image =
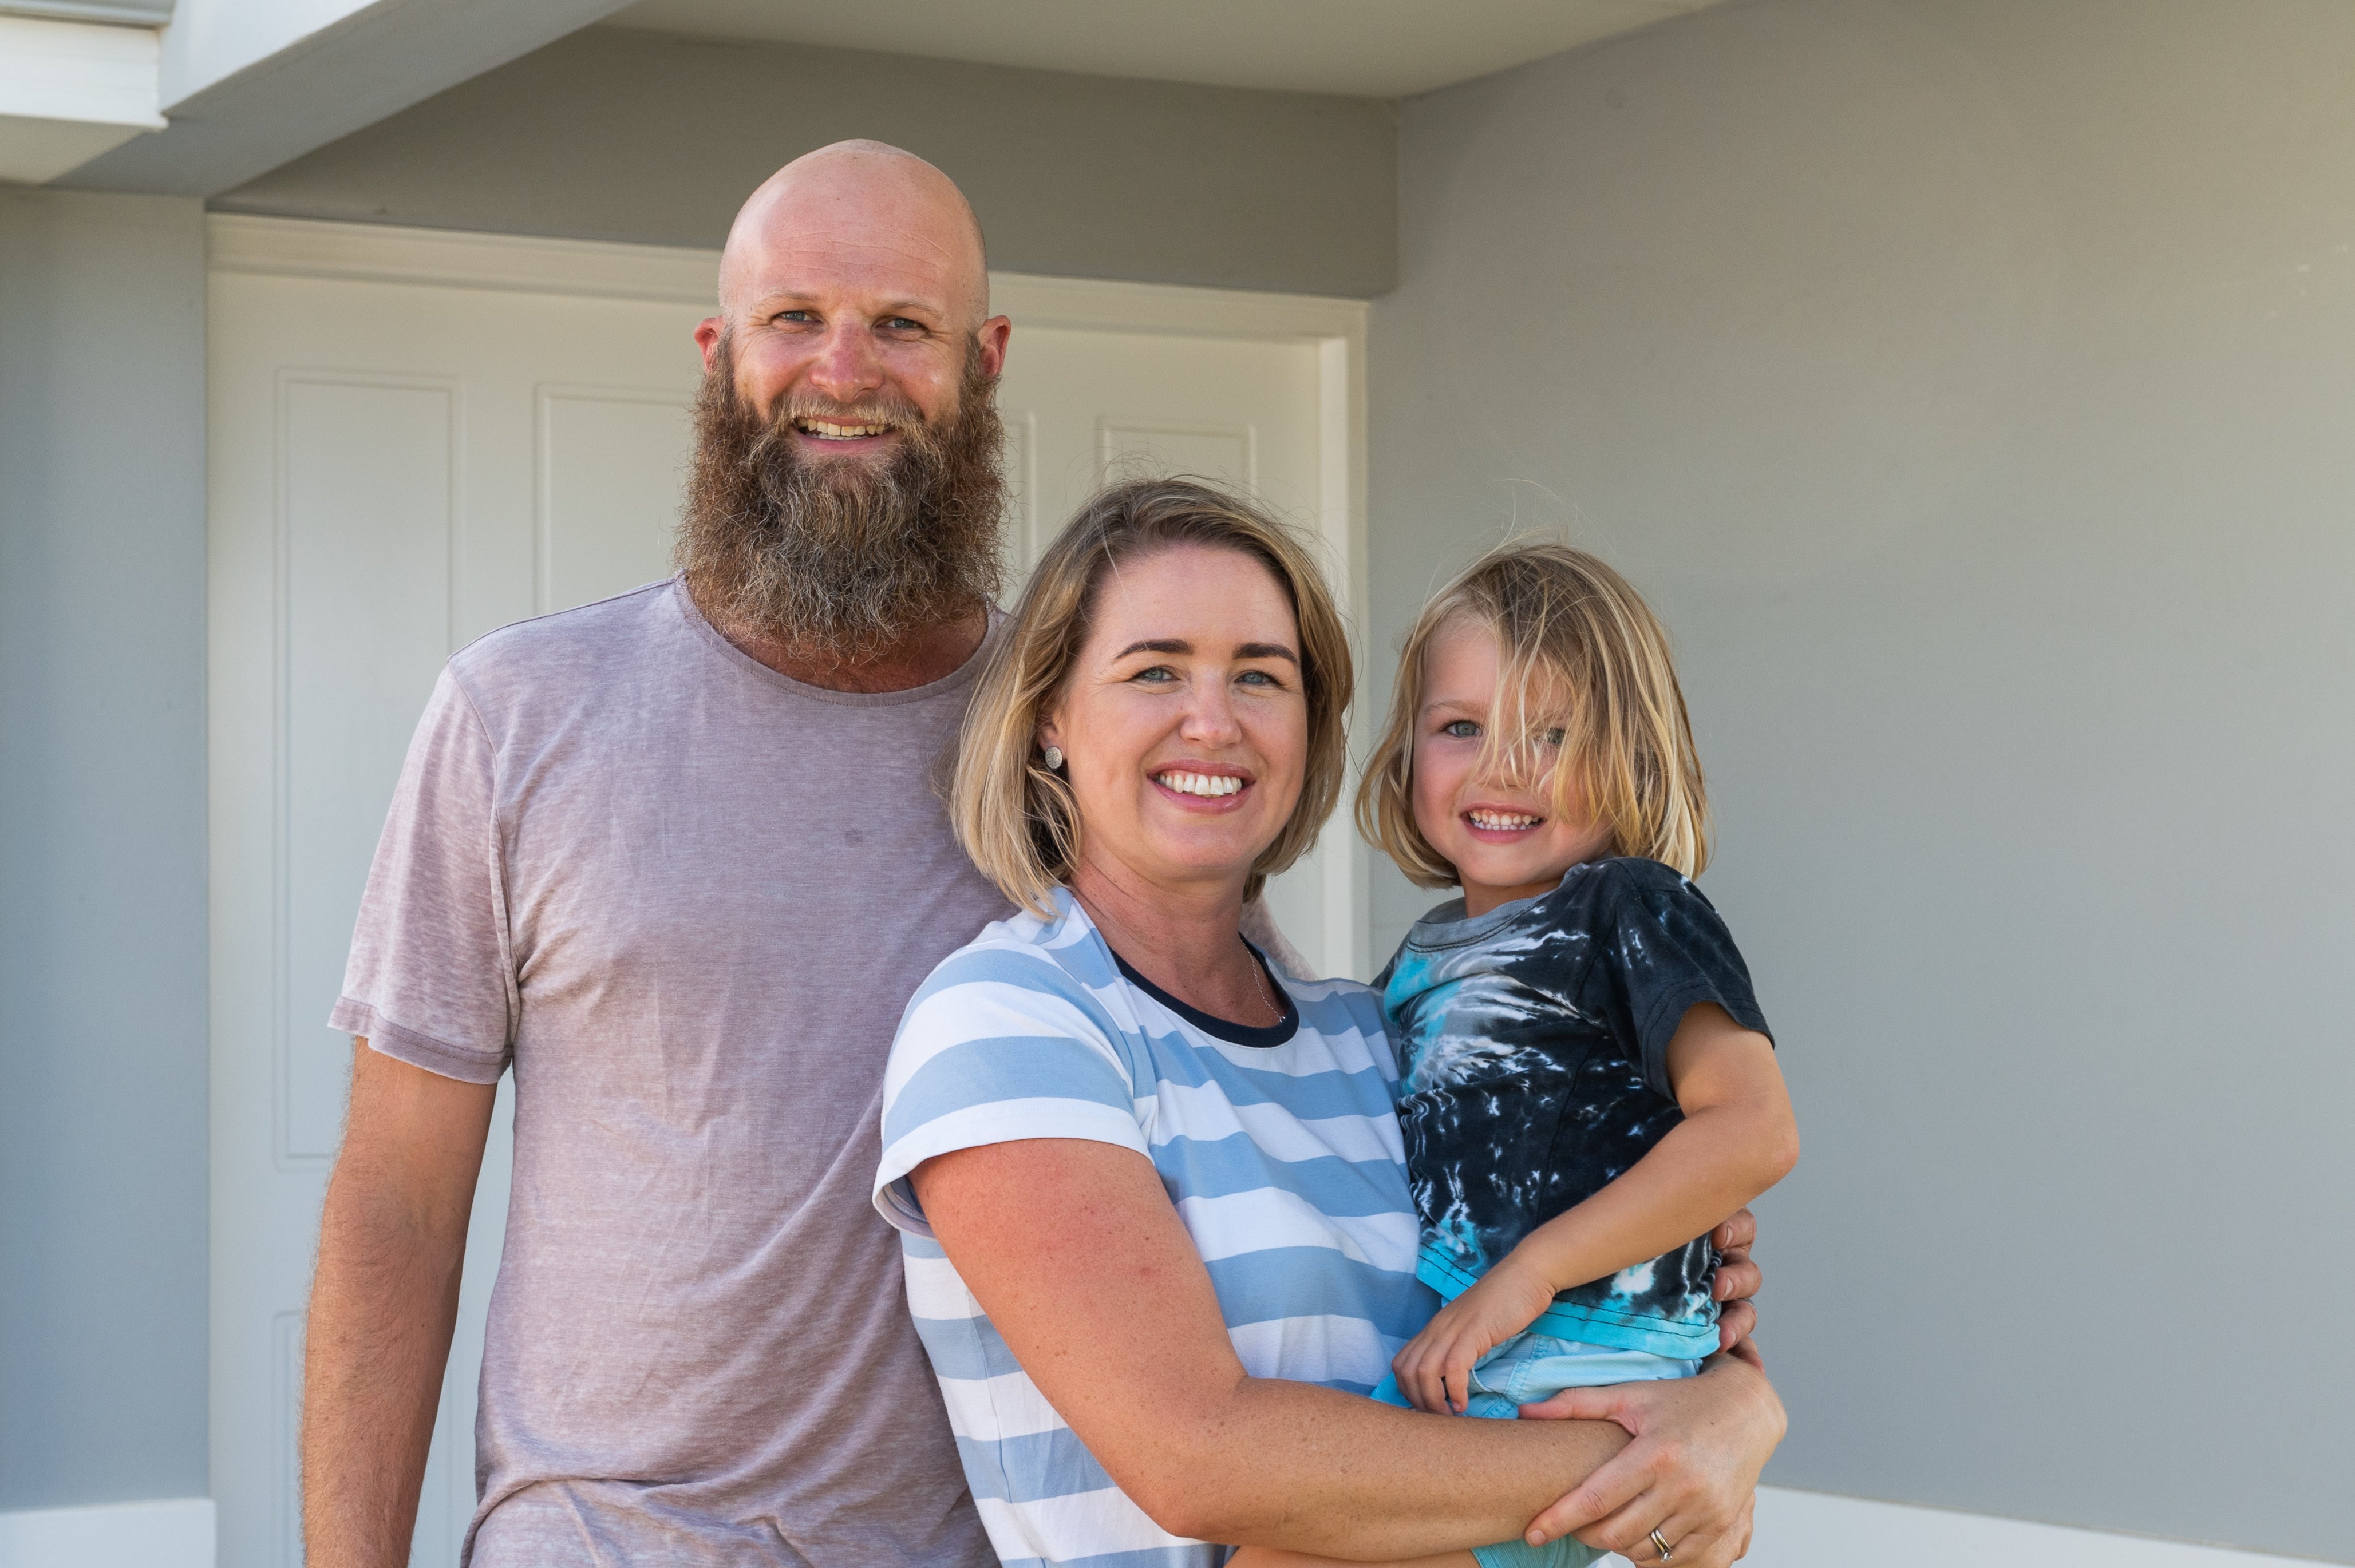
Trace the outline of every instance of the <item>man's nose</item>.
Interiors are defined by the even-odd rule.
[[[833,325],[808,367],[807,378],[815,389],[839,404],[857,403],[883,386],[881,363],[871,334],[863,323]]]

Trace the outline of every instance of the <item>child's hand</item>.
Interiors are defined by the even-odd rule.
[[[1502,1341],[1528,1328],[1550,1304],[1556,1292],[1550,1283],[1508,1256],[1440,1310],[1428,1326],[1393,1358],[1393,1371],[1402,1394],[1418,1409],[1433,1414],[1464,1414],[1468,1407],[1468,1375],[1478,1359]]]

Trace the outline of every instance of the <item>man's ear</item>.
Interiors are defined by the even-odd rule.
[[[695,330],[693,336],[700,351],[704,369],[708,374],[713,367],[714,360],[725,334],[725,322],[720,316],[711,316],[702,320]]]
[[[984,323],[975,332],[983,373],[987,379],[996,380],[1002,375],[1012,324],[1009,318],[998,315]]]

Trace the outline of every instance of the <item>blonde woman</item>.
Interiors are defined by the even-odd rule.
[[[1772,1389],[1739,1358],[1648,1394],[1630,1430],[1595,1422],[1465,1420],[1389,1407],[1364,1397],[1435,1304],[1413,1276],[1417,1230],[1393,1106],[1399,1073],[1373,992],[1347,980],[1306,980],[1265,963],[1239,929],[1247,900],[1312,843],[1341,789],[1351,673],[1344,631],[1313,562],[1289,532],[1240,501],[1199,484],[1155,481],[1108,490],[1081,513],[1040,564],[986,673],[966,726],[952,792],[952,820],[973,858],[1020,909],[941,964],[909,1004],[887,1073],[877,1205],[905,1234],[909,1294],[991,1542],[1005,1563],[1214,1568],[1229,1542],[1403,1562],[1518,1535],[1560,1499],[1548,1521],[1648,1559],[1645,1532],[1672,1516],[1689,1523],[1676,1562],[1721,1565],[1746,1545],[1751,1489],[1784,1425]]]

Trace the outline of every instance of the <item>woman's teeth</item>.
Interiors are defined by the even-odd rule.
[[[1154,775],[1156,781],[1175,791],[1199,796],[1212,797],[1231,795],[1240,791],[1245,781],[1237,776],[1213,776],[1173,771]]]
[[[1476,810],[1465,813],[1474,826],[1486,830],[1497,831],[1516,831],[1535,826],[1541,819],[1533,815]]]
[[[843,424],[814,419],[795,420],[796,428],[805,433],[829,440],[853,440],[887,433],[892,427],[882,424]]]

